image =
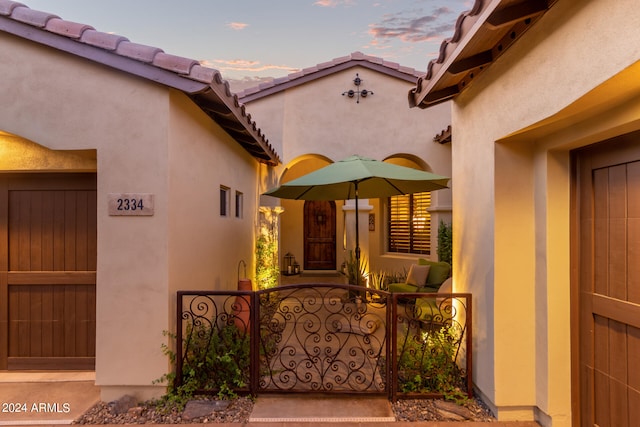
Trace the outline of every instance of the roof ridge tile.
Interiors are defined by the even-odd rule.
[[[213,82],[215,79],[216,74],[219,74],[219,71],[208,67],[202,66],[201,64],[197,64],[192,67],[190,73],[188,77],[194,80],[209,84]]]
[[[53,33],[69,37],[75,39],[80,39],[85,30],[95,30],[95,28],[89,25],[70,21],[67,21],[60,18],[51,18],[47,23],[45,29]]]
[[[31,9],[23,5],[24,6],[15,7],[12,11],[11,16],[14,20],[32,25],[40,28],[44,28],[49,20],[53,18],[61,19],[57,15],[41,11]]]
[[[22,3],[17,2],[9,0],[0,0],[0,15],[4,15],[8,16],[12,14],[13,10],[18,7],[28,7]]]
[[[152,63],[157,54],[163,52],[163,50],[159,48],[146,45],[140,44],[126,40],[120,42],[117,47],[115,52],[120,55],[146,63]]]
[[[97,47],[112,51],[116,51],[119,43],[125,41],[129,41],[127,38],[116,34],[112,34],[99,31],[95,30],[85,30],[82,34],[80,41],[86,44]]]
[[[193,59],[166,53],[162,52],[158,52],[155,56],[152,63],[156,66],[170,71],[173,71],[180,74],[189,75],[191,70],[195,65],[199,65],[199,62]]]

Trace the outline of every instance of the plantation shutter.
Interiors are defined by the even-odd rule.
[[[430,254],[431,226],[431,219],[428,210],[431,199],[431,195],[428,191],[424,193],[417,193],[410,195],[403,195],[390,197],[388,201],[389,218],[388,227],[389,237],[388,241],[389,245],[389,252],[411,253],[422,254]]]

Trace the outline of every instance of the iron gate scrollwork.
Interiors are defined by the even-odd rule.
[[[328,284],[298,284],[257,291],[178,291],[176,346],[176,387],[186,380],[198,380],[192,386],[202,393],[217,393],[222,388],[232,389],[236,392],[253,394],[270,393],[313,392],[386,394],[392,401],[398,398],[443,395],[439,387],[459,388],[460,393],[471,396],[471,294],[392,294],[359,286]],[[441,384],[442,378],[453,378],[451,383]]]
[[[261,350],[259,392],[274,391],[290,391],[382,393],[387,390],[386,381],[388,374],[380,361],[389,357],[387,329],[388,322],[387,297],[373,292],[363,292],[361,288],[330,285],[295,285],[262,292],[260,300],[260,318],[267,320],[261,323],[260,346]]]

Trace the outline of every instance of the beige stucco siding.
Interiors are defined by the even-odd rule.
[[[175,291],[181,289],[235,289],[239,259],[246,260],[248,274],[252,273],[253,239],[259,164],[181,92],[62,53],[2,34],[0,40],[0,93],[4,94],[0,108],[0,130],[28,140],[15,144],[14,153],[31,146],[30,153],[49,153],[53,150],[87,150],[80,153],[97,153],[92,170],[97,172],[97,221],[98,235],[97,286],[96,384],[101,387],[103,400],[111,400],[126,393],[145,398],[162,394],[165,388],[151,384],[171,368],[160,346],[168,339],[162,334],[175,323]],[[108,193],[153,193],[155,207],[153,216],[110,216],[107,207]],[[222,219],[219,214],[219,185],[230,187],[231,215]],[[236,190],[244,193],[243,218],[235,218],[234,197]],[[86,170],[90,156],[72,164],[71,169],[81,166]]]
[[[238,267],[240,260],[245,260],[247,276],[252,277],[253,246],[259,164],[227,134],[181,94],[174,91],[171,96],[172,112],[170,122],[170,200],[169,204],[170,220],[170,287],[172,291],[206,289],[237,289]],[[222,185],[230,190],[230,206],[229,215],[225,217],[220,216],[219,191]],[[236,217],[235,202],[235,192],[241,192],[243,196],[243,206],[240,218]]]
[[[0,128],[54,150],[96,149],[98,177],[97,221],[98,225],[96,367],[96,383],[100,386],[119,386],[125,384],[147,387],[166,370],[166,359],[157,349],[164,338],[158,326],[166,324],[168,315],[167,300],[168,283],[167,266],[167,210],[162,208],[167,199],[167,118],[169,110],[167,91],[158,86],[84,61],[4,35],[0,39],[0,46],[3,82],[8,82],[0,90],[6,97],[1,107]],[[120,192],[137,192],[154,193],[157,208],[153,217],[111,217],[107,210],[107,194]],[[121,357],[112,357],[116,348]]]
[[[452,151],[455,190],[453,194],[454,274],[457,289],[474,293],[474,382],[497,410],[500,418],[536,417],[543,425],[569,426],[571,418],[571,370],[569,226],[570,149],[638,128],[638,108],[629,96],[638,91],[637,71],[627,71],[640,57],[640,35],[637,31],[637,5],[632,1],[608,2],[582,2],[560,1],[509,50],[476,79],[456,100],[452,111],[455,136]],[[629,74],[637,76],[632,83]]]
[[[413,83],[378,71],[357,65],[347,69],[337,71],[250,102],[246,105],[254,119],[259,122],[275,145],[282,144],[282,165],[275,172],[287,181],[333,162],[355,154],[380,160],[403,157],[419,161],[420,166],[440,175],[451,176],[450,144],[441,145],[432,140],[450,124],[450,103],[429,109],[425,121],[425,112],[408,108],[405,95]],[[386,238],[385,211],[377,199],[360,203],[360,245],[370,267],[376,270],[401,271],[415,261],[416,255],[386,253]],[[276,201],[285,209],[281,217],[281,253],[292,252],[301,264],[304,252],[302,213],[303,201]],[[347,259],[353,246],[355,225],[349,226],[350,221],[355,224],[353,209],[343,212],[343,202],[338,200],[336,244],[337,266]],[[451,206],[451,190],[432,192],[432,205],[436,210],[433,223],[436,230],[439,218],[449,221]],[[359,101],[341,94],[349,89],[365,89],[374,93]],[[376,214],[376,229],[371,233],[368,228],[368,213]],[[357,74],[363,80],[359,88],[352,83]],[[436,235],[434,231],[432,244],[435,249]],[[437,258],[434,250],[430,257]],[[345,250],[345,229],[347,245]]]

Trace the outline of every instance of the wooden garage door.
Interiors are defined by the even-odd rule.
[[[575,158],[577,177],[576,206],[578,222],[574,240],[574,262],[578,267],[575,275],[574,300],[579,304],[574,319],[578,325],[579,341],[574,348],[578,354],[575,387],[579,387],[579,421],[581,426],[620,427],[640,425],[640,133],[634,133],[577,152]]]
[[[95,326],[96,214],[96,187],[95,174],[14,174],[0,176],[0,318],[0,334],[3,338],[0,347],[0,369],[93,369],[95,364]]]

